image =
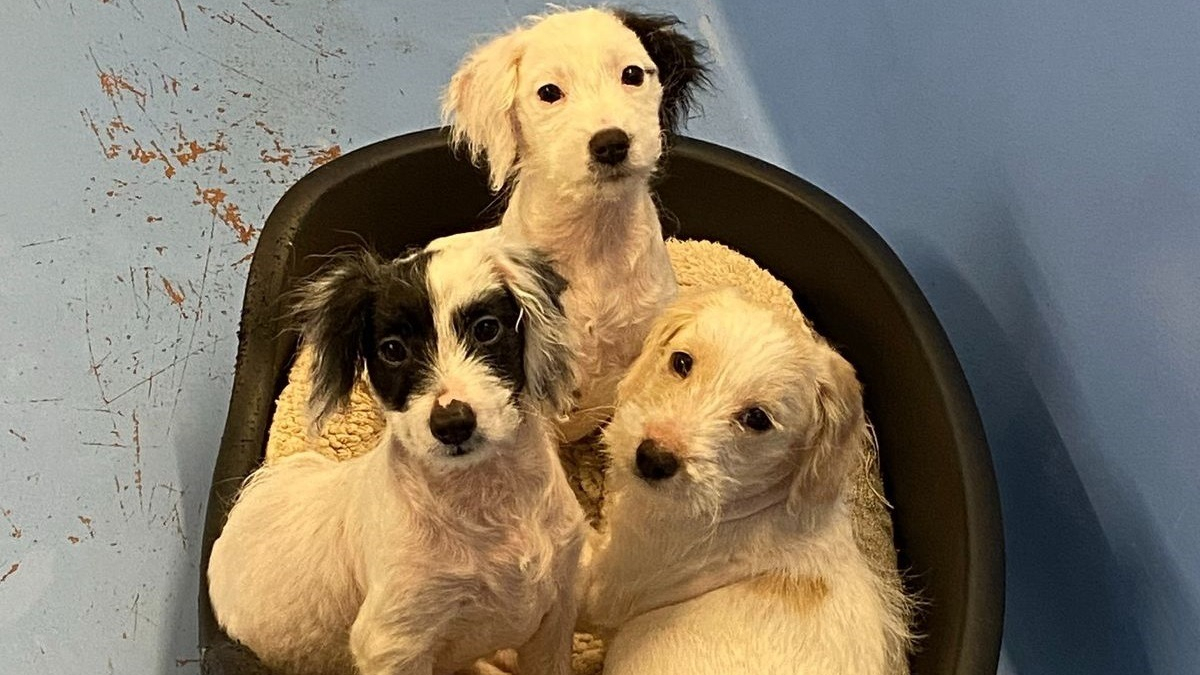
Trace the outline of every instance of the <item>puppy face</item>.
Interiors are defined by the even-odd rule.
[[[476,161],[487,155],[493,190],[500,190],[517,171],[552,183],[561,189],[604,195],[644,182],[653,171],[662,152],[662,132],[673,131],[690,105],[693,87],[706,83],[705,69],[699,60],[700,45],[673,30],[679,21],[671,17],[588,9],[553,14],[486,44],[467,57],[447,88],[443,110],[445,118],[453,121],[454,140],[467,146]]]
[[[302,289],[298,312],[303,322],[302,338],[313,350],[311,409],[317,423],[346,400],[363,368],[395,438],[408,453],[439,466],[464,467],[514,443],[518,428],[534,401],[550,414],[566,407],[573,383],[566,340],[566,322],[558,299],[566,284],[538,254],[513,247],[487,246],[466,238],[434,250],[419,251],[388,262],[366,252],[336,260],[322,276]]]
[[[662,508],[714,519],[774,490],[794,513],[828,506],[840,493],[866,433],[858,383],[848,363],[804,328],[725,289],[686,294],[662,315],[648,338],[644,350],[620,386],[616,411],[604,437],[613,461],[613,490],[633,490],[663,501]]]

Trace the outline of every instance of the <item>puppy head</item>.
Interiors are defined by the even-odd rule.
[[[408,453],[443,467],[465,466],[512,445],[525,414],[558,414],[568,407],[574,386],[566,321],[559,298],[566,283],[535,251],[512,246],[486,246],[469,238],[457,240],[438,249],[413,252],[390,262],[366,251],[335,259],[316,280],[301,288],[296,311],[302,322],[302,339],[313,351],[309,407],[316,426],[346,401],[363,368],[388,423],[389,431]]]
[[[814,518],[838,501],[866,434],[859,384],[849,363],[797,322],[747,301],[730,288],[686,293],[658,319],[642,352],[619,387],[616,412],[604,436],[613,459],[614,490],[637,490],[671,502],[663,509],[682,509],[691,516],[718,519],[746,504],[776,495],[795,513]]]
[[[644,183],[654,169],[662,152],[662,132],[674,132],[686,115],[697,87],[707,84],[706,67],[700,62],[701,45],[676,30],[680,23],[675,17],[587,8],[537,17],[526,26],[490,41],[469,54],[452,78],[443,98],[443,118],[451,123],[454,143],[466,146],[475,162],[486,156],[493,190],[499,191],[517,171],[578,192],[608,194],[619,187]]]

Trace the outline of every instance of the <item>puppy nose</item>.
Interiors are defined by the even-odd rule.
[[[607,128],[596,133],[589,142],[589,150],[595,161],[608,165],[615,165],[621,163],[627,157],[630,141],[629,136],[622,130],[618,128]]]
[[[467,403],[457,400],[452,400],[448,405],[444,406],[435,401],[429,420],[430,429],[434,438],[447,445],[457,445],[469,440],[476,428],[476,418],[472,408]]]
[[[641,442],[636,451],[636,465],[638,473],[645,479],[653,481],[665,479],[674,475],[679,467],[679,460],[674,454],[658,446],[654,441],[648,439]]]

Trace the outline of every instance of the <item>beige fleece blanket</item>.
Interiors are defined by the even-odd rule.
[[[363,380],[356,387],[347,408],[332,415],[319,436],[309,435],[306,404],[309,388],[307,354],[302,351],[289,373],[288,383],[279,398],[270,430],[266,455],[267,464],[296,452],[314,450],[335,459],[347,459],[369,451],[378,442],[384,423]],[[700,288],[714,286],[736,286],[751,299],[802,317],[788,288],[748,258],[720,244],[701,241],[669,240],[667,246],[680,288]],[[875,565],[890,575],[896,584],[900,584],[890,520],[874,451],[867,449],[854,480],[851,496],[856,539],[860,548]],[[577,495],[591,519],[595,522],[603,495],[603,467],[593,437],[562,448],[562,456]],[[576,635],[573,663],[575,675],[598,675],[602,669],[603,647],[598,639],[583,633]]]

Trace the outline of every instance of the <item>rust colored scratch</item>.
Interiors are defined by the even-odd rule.
[[[209,206],[212,213],[235,232],[240,243],[248,244],[258,230],[252,225],[248,225],[243,221],[239,207],[234,203],[226,201],[227,194],[219,188],[207,188],[201,189],[197,184],[197,193],[201,200],[194,204],[205,204]]]
[[[13,563],[7,572],[2,576],[0,576],[0,583],[5,581],[14,573],[19,569],[19,563]]]
[[[106,131],[111,139],[115,139],[114,132],[119,131],[128,133],[134,131],[131,127],[127,125],[121,117],[117,116],[110,121]]]
[[[214,141],[203,146],[195,140],[189,140],[184,138],[181,130],[180,135],[181,140],[173,152],[174,156],[181,166],[185,166],[197,160],[200,155],[211,152],[223,152],[229,149],[224,141],[224,135],[219,133]]]
[[[72,535],[67,537],[67,539],[70,543],[74,544],[78,544],[80,542],[80,538]]]
[[[230,265],[232,267],[236,267],[246,262],[250,261],[253,257],[253,252],[248,253],[244,256]]]
[[[141,510],[145,512],[145,505],[143,499],[143,487],[141,463],[140,422],[135,408],[131,413],[133,425],[133,441],[135,449],[135,462],[134,483],[138,493]]]
[[[92,118],[89,112],[85,109],[80,111],[81,116],[88,125],[95,136],[105,157],[109,159],[115,159],[119,154],[122,146],[118,144],[106,144],[101,137],[99,127]],[[114,138],[111,123],[110,126],[106,131],[109,136],[110,140]]]
[[[92,518],[80,515],[78,518],[79,520],[87,529],[91,538],[95,538],[95,532],[91,524],[92,522]]]
[[[100,85],[105,94],[111,99],[124,96],[122,92],[128,92],[133,95],[138,106],[144,111],[147,97],[145,92],[136,88],[124,78],[111,70],[106,72],[102,70],[98,73]]]
[[[11,518],[11,510],[5,509],[0,511],[9,523],[12,529],[9,536],[15,539],[20,539],[23,534],[22,530],[15,523]]]
[[[174,305],[182,306],[185,296],[181,291],[176,290],[168,279],[160,276],[166,293]]]
[[[264,163],[278,163],[284,166],[289,166],[291,162],[294,152],[291,148],[284,148],[281,144],[277,138],[274,142],[277,155],[270,155],[267,149],[261,150],[260,153],[261,158]]]
[[[160,222],[164,219],[161,217],[155,216],[147,216],[146,222],[149,223]]]
[[[311,168],[317,168],[335,159],[341,155],[342,151],[339,144],[335,144],[325,150],[310,151],[309,156],[311,159]]]
[[[129,153],[131,160],[139,162],[144,165],[156,160],[160,161],[165,165],[164,174],[167,178],[171,178],[175,174],[176,170],[167,157],[160,149],[155,142],[152,142],[153,150],[146,150],[135,139],[135,147]]]

